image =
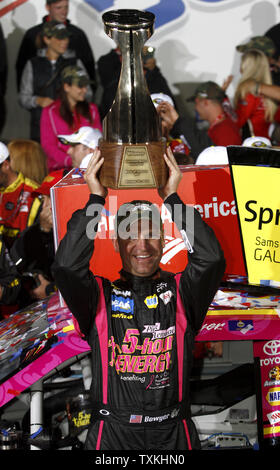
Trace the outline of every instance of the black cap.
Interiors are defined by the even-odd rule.
[[[156,205],[149,201],[143,200],[133,200],[133,201],[125,203],[120,206],[116,215],[115,222],[115,230],[117,234],[120,238],[129,238],[129,229],[133,223],[141,221],[141,227],[151,227],[150,223],[152,223],[152,238],[160,238],[161,233],[163,229],[161,217],[160,213]],[[149,223],[145,226],[145,221]]]
[[[189,101],[187,102],[193,101],[198,97],[218,101],[222,103],[225,99],[226,95],[224,91],[219,85],[214,82],[210,81],[206,81],[208,82],[201,83],[197,88],[194,94],[185,101]]]

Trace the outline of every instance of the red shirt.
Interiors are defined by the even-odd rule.
[[[11,185],[6,188],[0,188],[0,230],[3,234],[8,247],[10,247],[15,238],[28,226],[33,223],[33,219],[30,213],[31,206],[35,196],[34,196],[33,192],[39,185],[33,181],[19,173],[17,178]]]
[[[211,139],[216,146],[241,145],[242,141],[239,128],[235,122],[229,117],[223,114],[218,117],[214,123],[212,123],[208,130],[208,134]]]
[[[244,126],[249,119],[252,125],[253,131],[253,136],[260,136],[264,137],[269,138],[268,131],[270,124],[270,122],[265,119],[265,106],[263,98],[260,96],[256,96],[252,94],[248,93],[245,97],[245,99],[239,101],[236,109],[237,119],[238,117],[237,123],[240,128]]]

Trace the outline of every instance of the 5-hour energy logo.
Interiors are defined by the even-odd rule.
[[[109,340],[109,349],[111,349],[111,353],[109,365],[115,368],[117,373],[131,373],[136,374],[153,373],[162,373],[169,370],[171,361],[171,353],[173,346],[175,334],[175,327],[171,327],[166,330],[160,330],[159,324],[154,326],[146,325],[143,333],[148,332],[152,332],[152,338],[146,336],[141,343],[140,336],[140,331],[137,329],[127,329],[121,345],[116,343],[113,335]]]

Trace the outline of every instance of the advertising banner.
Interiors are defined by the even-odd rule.
[[[279,191],[280,171],[279,164],[275,159],[279,158],[279,150],[255,149],[250,153],[247,149],[233,148],[229,155],[231,162],[231,169],[238,216],[241,232],[249,284],[280,286],[280,196]]]
[[[186,204],[194,206],[199,212],[204,220],[214,231],[222,247],[226,260],[226,275],[242,276],[246,275],[244,263],[238,222],[230,175],[228,166],[201,168],[196,165],[182,168],[183,178],[180,184],[179,195]],[[112,241],[114,234],[114,218],[120,205],[135,199],[142,199],[149,200],[159,207],[164,228],[165,245],[161,262],[161,269],[173,272],[179,272],[183,270],[187,262],[187,250],[180,233],[172,222],[170,214],[158,194],[157,190],[151,189],[125,190],[113,190],[109,189],[95,241],[95,248],[90,267],[94,273],[106,277],[111,280],[117,279],[121,264],[119,255],[115,252]],[[66,231],[68,221],[74,211],[83,207],[88,202],[89,192],[82,174],[78,174],[75,169],[71,172],[51,189],[54,218],[54,230],[57,247]]]
[[[266,342],[261,341],[254,342],[253,346],[254,348],[254,356],[260,359],[261,384],[262,408],[262,422],[263,424],[262,429],[263,439],[275,438],[280,436],[280,339],[274,339]],[[278,338],[276,334],[274,338]]]

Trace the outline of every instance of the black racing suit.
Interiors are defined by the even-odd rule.
[[[18,299],[21,283],[20,276],[12,260],[4,242],[2,233],[0,235],[0,285],[2,288],[2,294],[0,302],[0,305],[11,305],[16,303]]]
[[[75,212],[68,223],[67,232],[59,246],[53,268],[54,277],[61,293],[77,321],[81,332],[92,348],[92,377],[91,394],[93,402],[92,418],[86,441],[86,449],[109,450],[180,450],[201,448],[195,427],[190,417],[189,383],[194,337],[200,328],[223,274],[225,265],[222,251],[212,229],[205,224],[197,211],[183,204],[175,192],[164,201],[174,217],[176,204],[176,226],[181,225],[183,239],[194,237],[186,268],[183,273],[176,275],[159,270],[149,278],[137,277],[121,270],[121,278],[112,283],[106,279],[95,276],[89,270],[89,261],[93,252],[93,241],[87,237],[86,230],[91,218],[85,214],[89,204],[102,204],[96,211],[100,213],[104,199],[92,194],[86,207]],[[194,230],[189,230],[194,224]]]

